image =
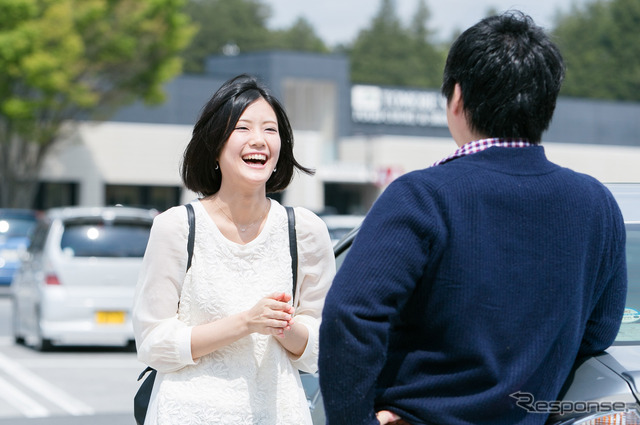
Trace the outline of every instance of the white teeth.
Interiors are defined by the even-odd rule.
[[[266,161],[266,155],[260,154],[251,154],[249,155],[245,156],[244,155],[243,160],[245,160]]]

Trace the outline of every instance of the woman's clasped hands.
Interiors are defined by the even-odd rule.
[[[250,331],[266,335],[271,335],[279,337],[284,337],[284,331],[292,329],[294,309],[289,303],[291,299],[291,295],[284,293],[274,293],[263,298],[255,304],[256,305],[246,312],[246,318],[248,325]]]

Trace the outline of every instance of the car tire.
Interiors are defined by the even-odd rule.
[[[45,352],[50,351],[53,347],[52,343],[50,339],[43,338],[39,331],[38,337],[33,347],[36,351]]]
[[[54,347],[50,339],[45,338],[42,336],[41,321],[40,313],[38,310],[37,324],[38,322],[37,331],[37,337],[36,341],[32,347],[37,351],[44,352],[49,351]]]
[[[137,352],[137,350],[135,340],[130,340],[127,345],[126,344],[125,350],[129,352]]]
[[[17,301],[13,300],[12,303],[12,332],[15,345],[25,345],[25,339],[23,335],[19,331],[18,319],[19,320]]]

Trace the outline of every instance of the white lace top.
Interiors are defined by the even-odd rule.
[[[157,216],[153,225],[134,298],[133,321],[139,360],[158,370],[145,425],[243,424],[282,425],[311,424],[310,414],[297,369],[309,372],[317,371],[319,325],[325,296],[335,273],[332,245],[324,222],[313,213],[303,208],[295,208],[298,257],[298,277],[294,320],[309,329],[309,339],[303,355],[295,359],[273,337],[255,333],[193,362],[190,349],[191,327],[249,309],[261,298],[274,292],[292,292],[292,278],[286,210],[273,199],[264,228],[257,238],[245,245],[234,243],[223,236],[200,202],[192,201],[196,217],[196,232],[192,265],[186,276],[188,226],[186,208],[182,206],[172,208]]]

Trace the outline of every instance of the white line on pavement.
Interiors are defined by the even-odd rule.
[[[38,376],[15,361],[0,353],[0,369],[20,382],[34,392],[57,405],[70,414],[76,416],[94,414],[94,410],[89,406],[70,395],[64,391]]]
[[[2,398],[17,409],[25,416],[30,418],[45,417],[50,415],[50,412],[43,406],[1,377],[0,378],[0,397]]]

